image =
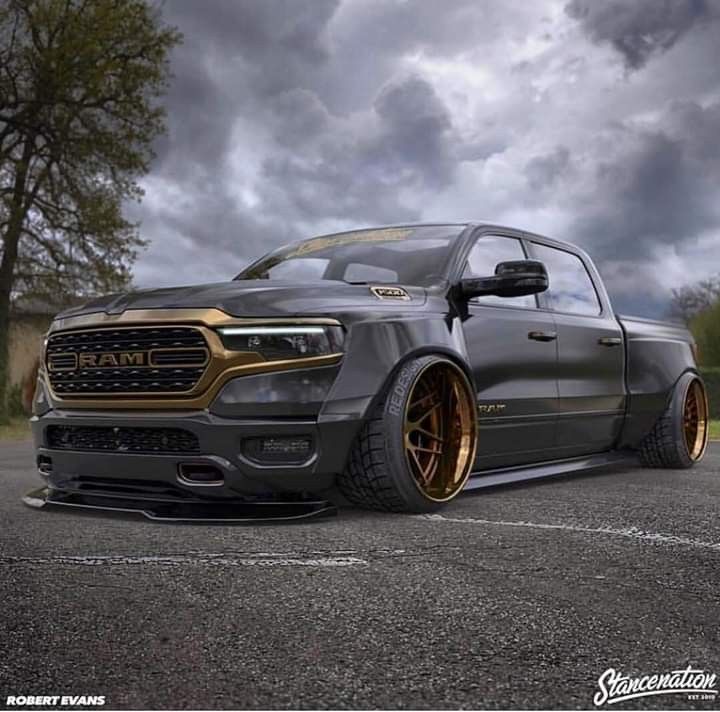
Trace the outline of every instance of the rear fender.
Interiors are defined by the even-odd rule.
[[[672,324],[620,317],[619,319],[625,333],[627,346],[627,368],[628,410],[619,445],[623,447],[634,447],[646,436],[667,407],[676,383],[687,371],[698,372],[692,348],[692,338],[686,329]]]

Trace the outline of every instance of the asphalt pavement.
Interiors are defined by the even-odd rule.
[[[136,516],[31,510],[20,502],[21,495],[38,485],[29,444],[0,443],[0,709],[9,695],[105,695],[107,708],[412,708],[592,708],[598,677],[609,667],[633,675],[661,673],[692,666],[720,675],[720,443],[712,444],[703,464],[690,472],[628,468],[467,494],[434,517],[387,515],[346,509],[335,518],[302,524],[265,526],[160,524]],[[610,708],[719,708],[720,700],[690,700],[683,694],[644,698]]]

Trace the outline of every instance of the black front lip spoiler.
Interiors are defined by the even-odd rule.
[[[113,496],[60,491],[46,486],[29,493],[22,498],[24,504],[33,508],[58,507],[72,507],[90,510],[99,510],[141,514],[151,520],[167,522],[228,523],[246,523],[293,522],[337,515],[337,507],[326,500],[295,499],[286,501],[276,500],[224,500],[216,502],[187,502],[135,500]]]

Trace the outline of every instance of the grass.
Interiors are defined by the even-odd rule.
[[[710,439],[720,440],[720,420],[710,420]]]
[[[19,441],[29,439],[31,435],[28,419],[26,417],[18,418],[11,418],[6,422],[0,422],[0,442],[7,441]]]

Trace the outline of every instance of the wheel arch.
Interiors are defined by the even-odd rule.
[[[401,319],[376,322],[364,321],[351,326],[346,352],[340,371],[323,408],[323,414],[346,413],[352,410],[361,421],[365,421],[386,393],[390,383],[404,365],[413,359],[431,355],[447,358],[461,368],[476,393],[476,384],[470,367],[462,328],[459,319],[438,314],[423,318]]]
[[[686,329],[674,325],[620,316],[619,320],[626,338],[626,382],[628,401],[626,416],[618,446],[634,448],[650,433],[668,405],[678,382],[686,373],[691,372],[699,375],[692,348],[692,341]]]
[[[644,439],[653,429],[672,401],[676,389],[679,383],[687,374],[691,374],[705,384],[699,369],[696,365],[686,365],[673,380],[668,380],[667,385],[662,392],[653,394],[638,393],[631,390],[629,394],[629,405],[620,441],[618,447],[636,449]]]
[[[373,400],[374,404],[352,447],[345,467],[337,480],[338,488],[349,501],[363,507],[392,511],[419,512],[435,511],[460,493],[472,471],[477,439],[477,417],[473,386],[461,359],[450,350],[425,347],[410,351],[390,369],[387,379]]]
[[[427,345],[416,349],[404,355],[393,367],[388,373],[379,391],[372,399],[364,415],[364,420],[370,417],[375,408],[386,396],[393,381],[405,365],[413,360],[429,356],[437,356],[447,359],[460,368],[466,377],[476,398],[477,391],[472,372],[467,361],[459,354],[446,346],[434,345]]]
[[[695,368],[687,368],[674,384],[666,409],[640,444],[639,449],[640,458],[645,466],[679,469],[688,469],[701,460],[707,448],[709,437],[709,421],[707,392],[702,378]]]

